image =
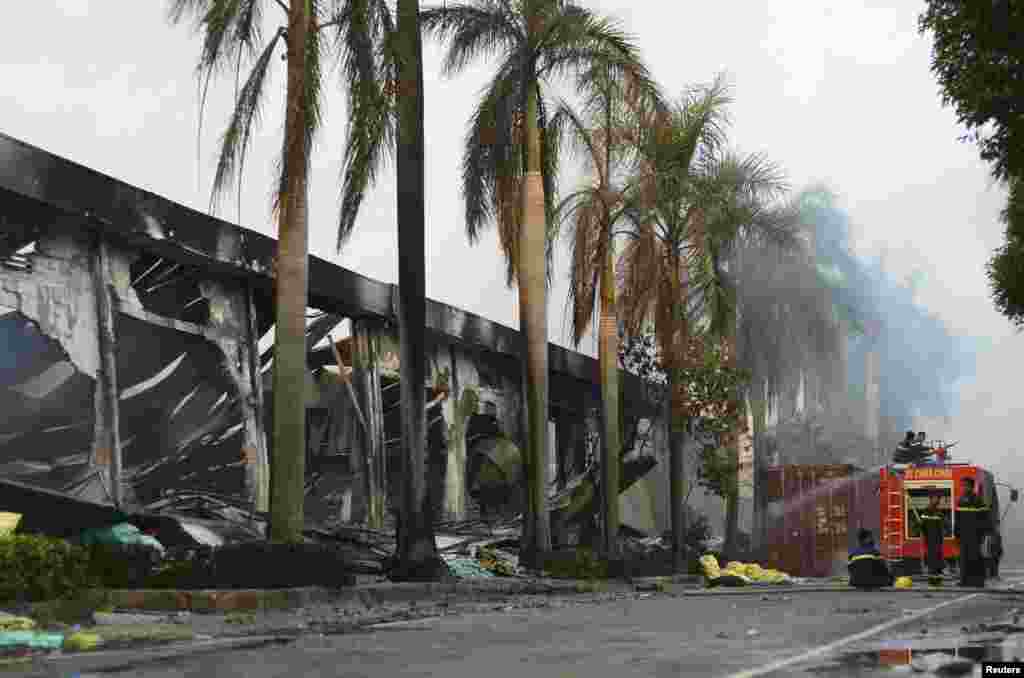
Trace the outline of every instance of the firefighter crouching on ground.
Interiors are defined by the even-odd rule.
[[[859,546],[852,550],[849,555],[848,569],[850,576],[850,586],[861,589],[871,589],[892,586],[894,582],[894,578],[875,545],[871,530],[861,528],[858,533]]]
[[[956,506],[955,533],[959,541],[960,553],[960,586],[984,587],[986,576],[986,563],[982,553],[982,540],[992,527],[989,508],[974,491],[974,479],[965,477],[962,481],[963,492]]]
[[[921,529],[927,548],[926,562],[929,574],[934,578],[942,575],[945,565],[943,557],[943,542],[945,534],[945,513],[940,507],[939,503],[942,492],[933,490],[930,494],[928,506],[918,514],[921,525]]]

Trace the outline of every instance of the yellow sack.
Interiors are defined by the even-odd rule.
[[[76,632],[66,638],[64,642],[64,649],[71,651],[85,651],[95,649],[101,640],[99,635],[93,633],[83,632]]]
[[[714,555],[709,554],[701,557],[699,561],[706,577],[710,579],[717,579],[722,573],[717,560]]]
[[[14,616],[4,616],[0,618],[0,631],[30,631],[36,629],[36,624],[34,620],[28,617]]]
[[[11,535],[17,527],[22,517],[22,514],[7,512],[0,512],[0,537]]]
[[[900,577],[895,580],[894,585],[895,588],[906,589],[912,588],[912,581],[910,577],[904,577]]]

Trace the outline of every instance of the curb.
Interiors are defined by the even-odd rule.
[[[240,611],[290,610],[317,603],[360,606],[370,608],[391,604],[414,604],[422,602],[451,602],[453,598],[489,599],[528,595],[580,595],[600,593],[624,593],[661,591],[681,596],[715,596],[808,593],[854,593],[858,590],[844,584],[826,585],[770,585],[729,588],[705,588],[701,577],[680,575],[673,577],[651,577],[626,581],[618,580],[502,579],[465,579],[446,582],[411,583],[384,583],[334,589],[317,587],[269,590],[253,589],[225,590],[107,590],[100,593],[108,603],[118,609],[160,612],[187,611],[201,613],[218,613]],[[967,589],[952,586],[935,588],[922,586],[908,589],[882,589],[898,593],[960,595],[964,593],[980,591],[996,595],[1022,595],[1021,590],[999,588]]]
[[[407,583],[385,583],[335,589],[316,587],[271,590],[251,589],[227,590],[108,590],[97,593],[115,608],[127,610],[160,611],[220,612],[293,609],[316,603],[355,604],[370,608],[390,603],[414,603],[463,597],[482,598],[499,598],[521,595],[587,594],[611,592],[628,592],[689,583],[689,579],[683,577],[635,579],[631,584],[620,580],[598,580],[594,581],[542,579],[518,580],[465,579],[451,582]]]

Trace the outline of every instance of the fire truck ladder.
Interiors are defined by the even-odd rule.
[[[883,518],[883,557],[891,561],[900,559],[902,555],[903,511],[903,491],[890,491],[887,504],[886,514]]]

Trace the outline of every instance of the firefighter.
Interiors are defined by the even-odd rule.
[[[929,496],[929,505],[918,514],[921,526],[921,530],[927,549],[926,561],[929,573],[933,577],[941,576],[944,570],[943,549],[943,542],[945,534],[945,513],[940,507],[940,499],[943,493],[939,490],[932,490]]]
[[[999,562],[1003,555],[1003,549],[1001,533],[997,525],[990,533],[989,552],[989,558],[987,564],[987,573],[989,578],[995,579],[999,579]]]
[[[968,477],[962,479],[962,494],[956,506],[955,533],[960,545],[960,561],[959,565],[961,586],[984,587],[986,576],[986,563],[982,553],[982,540],[990,529],[989,508],[974,491],[974,479]]]
[[[862,528],[858,533],[858,547],[850,551],[848,566],[850,577],[850,586],[861,589],[874,589],[893,585],[894,578],[875,545],[873,535],[870,530]]]

